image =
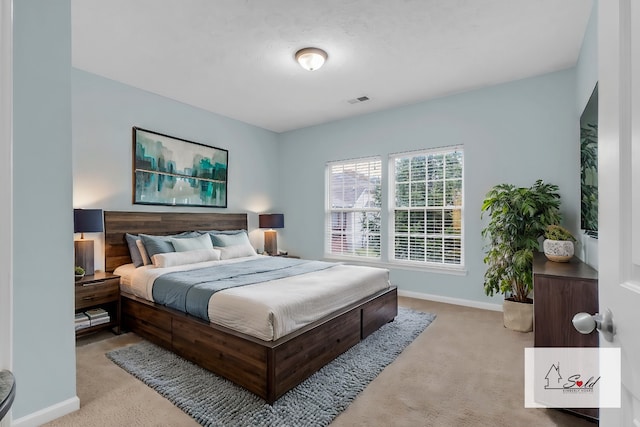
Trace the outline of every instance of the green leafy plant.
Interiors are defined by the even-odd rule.
[[[581,227],[587,231],[597,232],[598,228],[598,197],[597,174],[597,166],[598,162],[597,155],[598,128],[597,124],[588,124],[585,126],[581,127],[581,198]]]
[[[76,275],[80,276],[85,274],[85,270],[81,267],[80,266],[76,266],[74,269],[75,275]]]
[[[484,289],[486,294],[502,293],[509,296],[518,302],[527,302],[529,294],[533,287],[532,267],[534,251],[539,251],[539,239],[545,232],[547,226],[560,223],[561,217],[559,210],[560,202],[557,185],[546,184],[541,180],[537,180],[534,185],[528,188],[515,186],[510,184],[500,184],[493,187],[486,195],[481,208],[481,217],[486,213],[490,216],[488,225],[482,230],[482,237],[489,242],[484,246],[487,251],[483,262],[488,265],[484,278]]]
[[[544,235],[545,238],[551,240],[569,241],[576,242],[575,237],[565,228],[559,225],[549,225],[546,229]]]

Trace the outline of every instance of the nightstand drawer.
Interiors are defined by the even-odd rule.
[[[119,289],[119,278],[115,278],[92,283],[86,283],[83,285],[76,285],[75,296],[75,309],[78,310],[95,305],[117,301],[120,290]]]

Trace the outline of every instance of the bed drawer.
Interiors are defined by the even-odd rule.
[[[243,384],[246,389],[264,398],[268,397],[266,388],[268,371],[267,350],[264,345],[226,333],[214,329],[208,324],[192,318],[185,317],[173,319],[173,348],[176,353],[211,371],[216,373],[234,382]]]
[[[397,288],[392,288],[391,290],[364,305],[362,309],[362,327],[361,338],[364,339],[383,325],[393,320],[397,315],[397,304],[392,304],[393,300],[397,301]]]
[[[172,320],[170,314],[160,310],[156,310],[140,302],[134,301],[125,297],[122,300],[122,308],[123,324],[124,328],[130,330],[154,343],[171,348]]]
[[[274,377],[273,381],[276,385],[275,396],[279,396],[307,378],[326,364],[359,342],[361,329],[360,316],[360,310],[354,309],[326,322],[314,329],[314,333],[300,335],[279,345],[273,356],[275,368],[273,373]]]

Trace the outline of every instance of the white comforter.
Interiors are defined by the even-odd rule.
[[[221,325],[266,341],[276,340],[336,310],[389,287],[389,270],[380,268],[339,264],[333,267],[319,271],[281,279],[223,290],[213,294],[209,301],[208,314],[211,322]],[[201,268],[222,263],[242,262],[253,257],[221,261],[212,261],[175,267],[157,268],[150,266],[135,268],[131,265],[119,267],[114,273],[121,276],[121,290],[153,302],[152,292],[154,279],[165,273]]]

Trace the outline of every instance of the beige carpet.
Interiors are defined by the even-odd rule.
[[[383,371],[331,425],[336,427],[347,426],[540,426],[593,427],[595,424],[561,411],[549,409],[526,409],[523,405],[523,380],[524,348],[533,345],[533,333],[522,334],[503,328],[501,313],[413,299],[401,298],[400,305],[415,309],[435,313],[438,317],[396,360]],[[190,426],[198,424],[168,401],[104,357],[106,351],[140,340],[132,333],[115,337],[106,332],[77,341],[77,393],[81,403],[81,410],[51,422],[48,426]]]

